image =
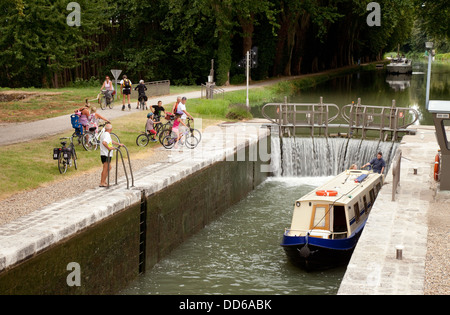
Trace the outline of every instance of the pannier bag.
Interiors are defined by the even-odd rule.
[[[72,150],[69,148],[63,148],[62,151],[64,160],[65,159],[70,159],[72,154]]]
[[[53,151],[53,158],[54,160],[58,160],[59,159],[60,151],[61,153],[61,148],[54,148]]]

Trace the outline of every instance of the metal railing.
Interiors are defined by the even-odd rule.
[[[419,115],[418,111],[412,108],[396,107],[394,99],[391,107],[384,106],[362,105],[360,97],[357,103],[348,104],[340,108],[335,104],[331,104],[323,103],[323,99],[321,96],[319,103],[314,104],[310,103],[287,103],[287,97],[284,103],[268,103],[262,107],[262,116],[279,126],[280,136],[286,135],[290,136],[296,134],[297,130],[304,129],[309,129],[311,137],[314,137],[315,131],[318,130],[320,135],[329,136],[330,127],[345,132],[341,134],[349,137],[353,137],[361,131],[361,138],[366,139],[368,130],[379,134],[379,139],[386,141],[390,132],[392,140],[397,140],[400,133],[410,134],[415,131],[407,128],[419,120]]]
[[[161,81],[157,81],[147,82],[143,84],[147,87],[147,89],[146,93],[147,97],[151,97],[155,96],[166,95],[170,94],[170,80],[163,80]],[[133,83],[133,87],[131,93],[131,98],[136,99],[138,98],[138,91],[134,88],[138,85]]]
[[[201,87],[201,98],[212,99],[214,99],[216,94],[222,97],[223,100],[224,96],[225,90],[214,85],[208,84],[203,84],[202,82]]]
[[[118,185],[118,158],[120,154],[120,156],[124,170],[125,175],[127,183],[127,189],[130,189],[128,174],[126,168],[122,153],[121,148],[124,148],[126,150],[128,162],[129,162],[129,167],[131,178],[132,183],[131,187],[134,187],[134,178],[132,170],[130,156],[129,157],[129,152],[126,146],[120,147],[120,146],[116,148],[116,158],[115,179],[115,185]],[[111,187],[110,186],[110,161],[108,158],[108,167],[107,184],[107,188]]]
[[[361,130],[361,137],[366,139],[367,131],[373,130],[379,132],[379,138],[385,140],[389,132],[393,133],[392,138],[397,139],[399,132],[410,132],[406,128],[413,124],[419,119],[419,115],[418,111],[412,108],[396,107],[395,104],[395,100],[392,101],[392,107],[368,105],[361,105],[361,99],[358,97],[358,102],[346,105],[341,108],[341,116],[348,124],[348,134],[353,136],[354,130]]]
[[[400,181],[401,160],[402,156],[402,152],[399,148],[396,152],[395,156],[392,163],[392,173],[393,177],[392,184],[392,201],[395,201],[395,198]]]
[[[265,104],[262,108],[262,116],[280,126],[280,135],[287,133],[291,136],[291,128],[292,130],[292,134],[296,134],[296,128],[310,128],[310,133],[313,137],[315,129],[319,129],[319,133],[323,128],[326,137],[328,133],[329,124],[339,116],[339,107],[335,104],[331,104],[323,103],[323,99],[321,96],[319,103],[287,103],[287,98],[285,97],[285,103],[271,103]],[[270,109],[276,112],[274,119],[266,111]]]

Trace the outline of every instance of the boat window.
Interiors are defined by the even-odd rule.
[[[369,213],[368,205],[367,201],[367,197],[365,196],[363,196],[363,198],[364,208],[367,214]]]
[[[374,203],[375,199],[375,194],[373,189],[371,189],[369,193],[370,197],[370,203],[371,203],[370,207],[372,207]]]
[[[329,205],[314,205],[311,220],[310,228],[313,229],[322,229],[329,230],[329,210],[328,212]]]
[[[347,230],[347,226],[344,206],[334,206],[333,215],[333,232],[346,232]]]
[[[360,213],[359,204],[358,202],[356,203],[355,203],[353,207],[355,216],[355,221],[358,222],[359,222],[360,217]]]
[[[379,183],[377,183],[376,188],[376,193],[378,194],[381,189],[381,184]]]

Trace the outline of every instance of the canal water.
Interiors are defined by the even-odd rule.
[[[178,294],[195,295],[259,295],[291,295],[336,294],[345,271],[345,266],[321,272],[306,272],[294,266],[288,261],[280,243],[285,228],[290,226],[294,201],[326,181],[329,177],[306,178],[272,177],[260,185],[243,200],[231,208],[222,216],[182,244],[153,268],[137,278],[134,282],[120,294],[161,294],[174,295]]]
[[[293,168],[286,174],[277,173],[284,177],[271,177],[259,186],[246,198],[231,208],[221,217],[185,242],[146,273],[138,277],[129,287],[122,290],[119,294],[164,294],[171,295],[182,294],[186,295],[227,294],[239,295],[278,294],[286,295],[295,294],[336,294],[345,271],[344,267],[318,272],[306,272],[292,265],[279,245],[284,229],[290,225],[294,201],[326,181],[328,177],[306,177],[303,169],[280,165],[279,170]],[[423,125],[433,125],[432,117],[425,108],[426,72],[426,63],[414,62],[413,74],[408,76],[389,76],[382,70],[362,72],[342,76],[287,97],[289,102],[307,103],[318,102],[322,95],[325,103],[332,103],[342,106],[361,98],[362,104],[369,105],[391,106],[394,98],[398,107],[412,107],[420,112],[419,123]],[[450,99],[450,65],[434,63],[432,67],[432,74],[430,99]],[[261,117],[261,108],[256,107],[251,110],[255,117]],[[294,151],[304,143],[292,143],[289,147]],[[284,95],[281,95],[275,102],[284,102]],[[394,148],[383,148],[385,152],[395,152]],[[346,155],[345,159],[354,161]]]
[[[432,115],[425,108],[427,72],[427,63],[413,61],[413,73],[408,75],[388,75],[385,70],[362,71],[337,77],[313,87],[302,90],[294,95],[287,95],[288,99],[288,103],[318,103],[321,96],[323,97],[323,102],[335,104],[340,107],[355,102],[360,98],[363,105],[391,106],[394,99],[397,107],[409,107],[415,109],[419,112],[419,123],[422,125],[433,125]],[[433,62],[432,69],[430,95],[430,99],[435,100],[450,100],[450,63],[443,63]],[[256,117],[263,117],[261,113],[261,107],[252,107],[252,114]],[[284,95],[279,95],[281,96],[273,102],[284,102]]]

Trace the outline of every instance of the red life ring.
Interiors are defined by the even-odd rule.
[[[434,172],[434,177],[435,181],[438,181],[439,176],[439,172],[440,160],[439,155],[438,153],[435,157]]]
[[[338,192],[333,190],[318,190],[317,192],[316,190],[316,195],[321,196],[337,196]]]

